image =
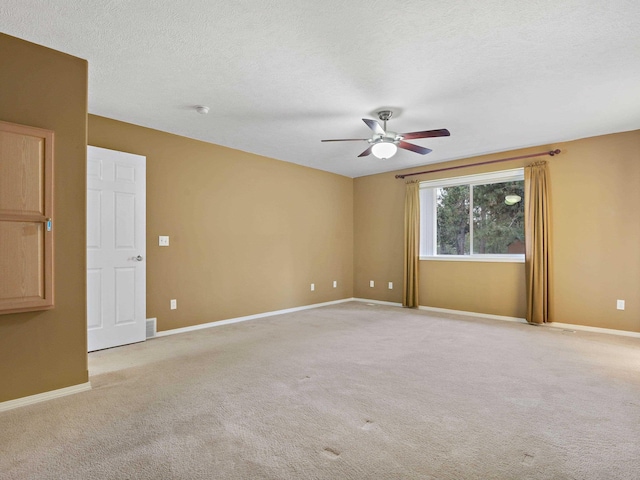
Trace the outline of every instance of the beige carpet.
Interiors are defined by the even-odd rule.
[[[629,338],[451,316],[354,302],[161,338],[90,355],[91,391],[0,414],[0,479],[556,479],[640,479],[640,339]]]

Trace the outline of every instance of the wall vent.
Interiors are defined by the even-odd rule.
[[[157,332],[157,319],[155,318],[151,318],[146,320],[146,337],[147,339],[155,337]]]

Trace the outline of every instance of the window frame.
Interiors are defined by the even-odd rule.
[[[483,254],[471,253],[467,255],[440,255],[436,253],[437,235],[436,188],[464,185],[480,185],[498,183],[503,183],[511,181],[524,181],[524,168],[512,169],[469,175],[445,178],[420,182],[420,260],[453,261],[498,262],[525,263],[525,254]],[[470,228],[470,244],[473,249],[473,225],[471,221]],[[473,211],[473,196],[470,194],[470,218]],[[522,202],[526,201],[523,197]]]

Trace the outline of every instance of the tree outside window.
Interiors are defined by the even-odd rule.
[[[493,177],[487,174],[443,181],[441,187],[434,181],[432,186],[427,187],[421,207],[427,210],[423,216],[426,226],[422,230],[423,235],[431,236],[433,241],[422,242],[423,248],[422,255],[455,256],[503,256],[524,255],[524,182],[520,173],[507,172],[495,172]]]

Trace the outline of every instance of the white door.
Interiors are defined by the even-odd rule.
[[[87,153],[87,303],[88,350],[92,351],[146,340],[146,304],[146,157],[127,153],[89,146]]]

